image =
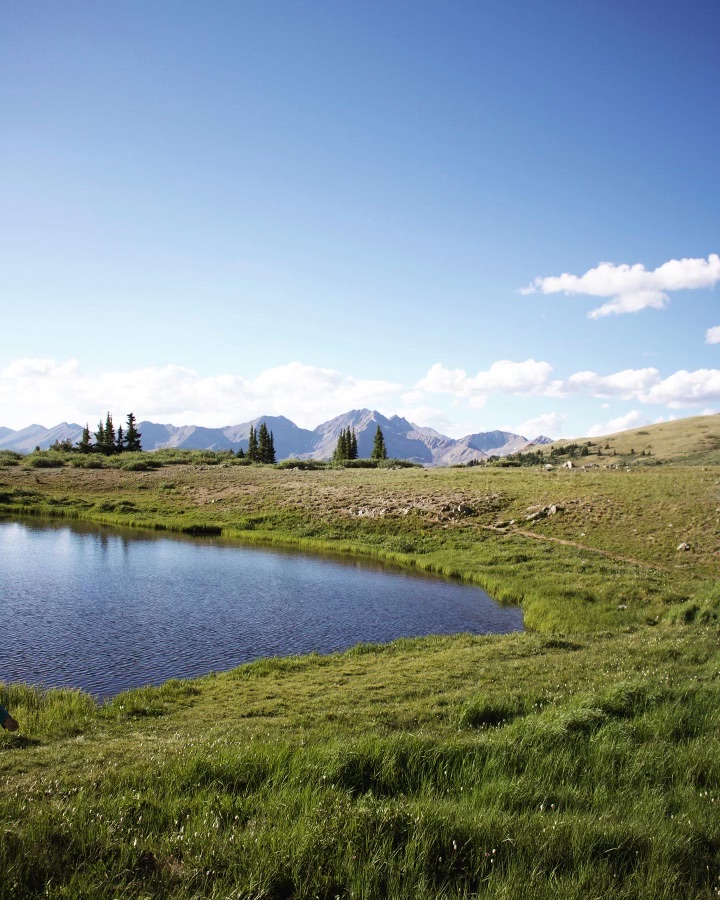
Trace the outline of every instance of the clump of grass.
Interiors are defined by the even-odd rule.
[[[677,605],[673,606],[667,613],[665,618],[675,624],[688,624],[696,622],[703,624],[716,624],[720,619],[720,586],[711,583],[697,591],[694,596]]]
[[[93,720],[97,712],[97,703],[89,694],[73,689],[57,690],[47,690],[22,683],[4,684],[0,682],[0,703],[12,712],[15,718],[21,722],[23,735],[32,738],[39,736],[55,739],[79,733],[86,729]],[[5,736],[4,740],[5,746],[13,746],[13,736]]]

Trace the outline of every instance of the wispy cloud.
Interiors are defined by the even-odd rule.
[[[612,299],[587,314],[594,319],[616,314],[634,313],[647,308],[663,309],[669,301],[669,292],[681,290],[713,287],[720,279],[720,255],[711,253],[707,258],[687,258],[669,261],[653,270],[648,270],[640,263],[632,265],[604,262],[580,276],[564,273],[558,276],[538,277],[527,288],[521,289],[523,294],[543,293],[548,294],[582,295]]]
[[[716,326],[709,328],[706,332],[706,344],[720,344],[720,326]]]

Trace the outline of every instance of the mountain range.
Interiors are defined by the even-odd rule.
[[[491,456],[505,456],[533,445],[552,443],[550,438],[539,436],[531,440],[511,432],[499,431],[480,432],[457,439],[450,438],[430,428],[420,427],[397,415],[388,418],[376,411],[363,409],[349,411],[310,430],[301,428],[284,416],[262,416],[246,423],[218,428],[210,428],[192,425],[180,426],[143,421],[138,424],[144,451],[164,448],[230,450],[247,449],[250,426],[257,428],[263,421],[273,434],[277,459],[298,458],[327,459],[331,457],[341,432],[348,428],[355,429],[360,457],[370,457],[377,426],[382,429],[389,457],[408,460],[430,466],[451,465],[486,459]],[[48,429],[36,424],[20,430],[0,427],[0,449],[26,453],[38,447],[45,450],[57,440],[77,443],[81,438],[82,426],[65,422]]]

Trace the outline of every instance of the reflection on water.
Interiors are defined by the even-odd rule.
[[[74,524],[0,522],[0,614],[6,641],[0,655],[0,680],[79,687],[104,698],[131,687],[230,668],[258,657],[345,649],[361,641],[384,642],[398,638],[433,634],[509,632],[522,629],[522,613],[518,608],[502,607],[477,588],[372,564],[239,546],[216,538],[184,538]]]

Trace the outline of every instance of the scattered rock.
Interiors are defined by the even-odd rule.
[[[527,511],[529,514],[525,516],[525,521],[536,521],[556,514],[562,512],[563,508],[555,503],[550,505],[541,507],[536,506],[528,507]]]
[[[617,607],[618,610],[625,610],[628,608],[627,605],[628,604],[619,604]]]
[[[546,471],[550,471],[554,469],[554,467],[553,465],[548,463],[548,464],[545,465],[545,469]]]
[[[691,549],[690,545],[689,544],[685,542],[681,542],[677,547],[677,551],[690,551]]]

